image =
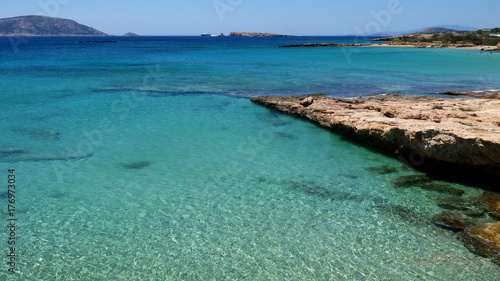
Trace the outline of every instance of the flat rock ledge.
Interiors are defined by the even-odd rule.
[[[399,155],[417,169],[438,174],[449,172],[454,177],[462,176],[472,181],[478,181],[488,178],[487,188],[499,191],[498,176],[500,176],[500,100],[497,95],[489,95],[485,98],[438,98],[426,96],[414,96],[384,95],[349,99],[331,98],[318,95],[304,99],[304,97],[286,96],[253,97],[251,101],[279,111],[311,120],[321,126],[363,142],[383,148],[385,151]]]

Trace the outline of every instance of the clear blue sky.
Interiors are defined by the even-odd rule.
[[[120,35],[130,31],[143,35],[193,35],[205,32],[215,34],[233,31],[263,32],[304,35],[337,35],[352,34],[368,31],[403,31],[438,25],[455,25],[470,26],[479,28],[500,26],[500,0],[481,0],[477,1],[463,0],[308,0],[161,0],[2,0],[0,4],[0,18],[37,14],[71,19],[110,34]]]

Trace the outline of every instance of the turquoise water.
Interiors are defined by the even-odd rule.
[[[495,280],[500,274],[500,268],[488,260],[470,253],[452,233],[432,225],[429,216],[443,211],[434,202],[445,195],[415,188],[395,188],[391,182],[399,176],[417,174],[397,161],[348,142],[338,136],[304,121],[275,113],[250,102],[246,97],[267,94],[300,94],[320,92],[343,96],[393,91],[412,94],[438,90],[500,88],[499,56],[461,50],[434,50],[387,48],[346,49],[280,49],[276,45],[317,39],[225,39],[219,42],[188,38],[119,39],[125,41],[109,44],[78,44],[76,38],[36,39],[20,47],[18,54],[3,44],[0,78],[2,90],[0,173],[2,185],[7,181],[7,169],[16,168],[18,189],[18,273],[9,276],[4,254],[0,277],[9,280]],[[482,190],[455,184],[469,198],[480,195]],[[380,174],[370,168],[382,166],[396,168],[396,173]],[[0,220],[7,222],[6,199],[2,198]],[[3,252],[7,252],[7,232],[0,235]],[[346,60],[344,51],[354,52],[351,61]],[[320,38],[329,41],[349,40],[345,38]]]

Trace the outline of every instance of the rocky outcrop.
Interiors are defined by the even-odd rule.
[[[397,151],[401,154],[416,153],[420,156],[420,166],[425,162],[438,163],[436,171],[442,173],[445,162],[455,177],[463,173],[478,182],[483,175],[490,175],[492,180],[488,188],[499,190],[498,179],[500,172],[500,123],[497,118],[500,114],[500,99],[497,92],[468,92],[466,93],[447,93],[451,95],[467,95],[472,97],[464,98],[448,98],[444,99],[424,96],[406,96],[390,95],[349,99],[337,99],[324,97],[317,95],[304,98],[292,96],[274,97],[254,97],[252,101],[279,111],[308,119],[326,128],[361,141],[382,147],[389,151]],[[500,222],[493,222],[493,219],[500,219],[500,194],[488,191],[478,198],[459,198],[464,194],[463,190],[437,182],[425,175],[408,175],[398,177],[393,180],[394,187],[409,188],[416,187],[441,193],[447,196],[437,200],[437,205],[447,211],[432,216],[431,221],[438,226],[456,232],[465,246],[473,252],[489,258],[500,265]],[[374,170],[390,174],[390,169],[378,167]]]
[[[500,195],[499,193],[489,192],[485,192],[478,200],[479,202],[487,213],[489,214],[494,218],[500,220]]]
[[[478,228],[470,228],[465,230],[464,232],[460,233],[460,237],[462,241],[467,248],[473,252],[486,257],[491,258],[493,262],[500,264],[500,222],[488,224]]]
[[[483,51],[489,51],[496,52],[500,51],[500,46],[488,46],[476,45],[468,43],[459,43],[451,44],[453,43],[431,42],[415,42],[393,41],[388,41],[383,43],[311,43],[297,44],[278,46],[281,47],[401,47],[424,48],[458,48],[475,49]]]
[[[298,44],[288,45],[278,46],[281,47],[359,47],[368,46],[372,46],[375,44],[365,43],[346,43],[348,44],[342,43],[306,43],[304,44]]]
[[[315,101],[314,100],[312,97],[308,97],[304,99],[299,103],[303,106],[306,107],[307,107],[311,105],[313,105],[311,104]]]
[[[78,160],[92,157],[94,153],[76,153],[60,151],[28,151],[17,149],[0,149],[0,162],[30,162],[53,161]]]
[[[473,218],[466,215],[462,213],[452,212],[444,212],[433,216],[432,219],[434,223],[442,227],[455,231],[459,231],[464,230],[471,227],[477,226],[477,221]]]
[[[387,95],[352,99],[343,99],[315,96],[312,104],[306,107],[301,104],[303,98],[291,96],[273,97],[252,97],[253,102],[290,114],[308,119],[334,131],[367,143],[381,147],[390,152],[396,151],[400,155],[413,157],[415,168],[439,167],[438,173],[444,172],[445,167],[457,176],[458,169],[466,171],[471,178],[480,173],[499,179],[500,173],[500,120],[500,99],[495,98],[483,99],[462,98],[444,99],[425,96],[409,96]],[[500,189],[496,180],[490,187],[494,189]]]
[[[268,33],[264,33],[246,32],[232,32],[227,36],[232,37],[299,37],[301,36],[288,35],[276,34]]]
[[[498,214],[500,203],[500,194],[488,191],[477,198],[469,198],[467,199],[446,197],[437,199],[438,206],[444,209],[452,210],[454,211],[448,211],[432,216],[433,223],[440,227],[454,231],[466,247],[473,252],[482,256],[490,258],[495,262],[500,264],[500,222],[493,221],[494,218],[499,219]]]
[[[0,36],[107,36],[107,34],[90,27],[78,23],[72,20],[66,19],[46,17],[47,16],[24,16],[19,17],[0,19]]]

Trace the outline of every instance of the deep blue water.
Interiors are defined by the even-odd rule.
[[[18,182],[18,274],[8,277],[5,254],[2,259],[0,277],[15,280],[495,280],[500,274],[500,268],[489,260],[470,253],[453,234],[432,224],[429,216],[443,211],[434,201],[447,195],[416,188],[395,188],[392,182],[400,176],[418,174],[397,161],[354,144],[307,122],[272,112],[250,102],[248,96],[324,93],[334,96],[353,96],[380,93],[425,94],[437,91],[491,89],[500,89],[500,56],[466,50],[389,48],[277,48],[281,45],[314,42],[356,42],[360,40],[349,37],[245,38],[161,37],[130,37],[82,38],[0,38],[0,119],[0,182],[6,183],[8,168],[16,168]],[[465,191],[465,198],[477,197],[483,191],[467,186],[451,184]],[[7,222],[6,199],[2,198],[0,220]],[[7,232],[1,232],[0,239],[3,251],[7,251]],[[382,174],[372,167],[394,168],[394,173]],[[81,43],[81,41],[113,40],[117,43]]]

